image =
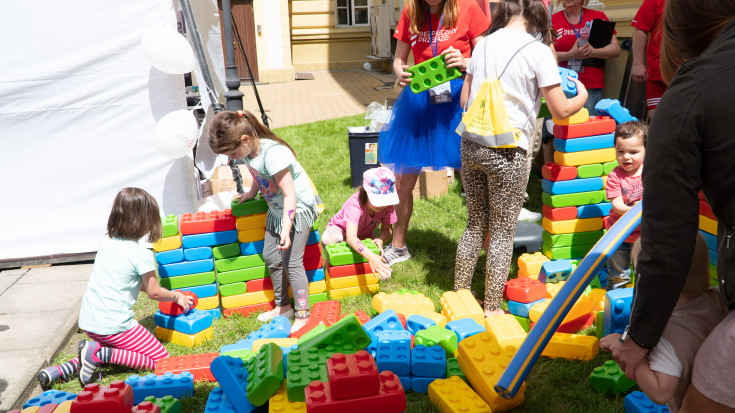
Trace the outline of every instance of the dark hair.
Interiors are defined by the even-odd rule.
[[[614,144],[616,144],[618,139],[626,139],[641,135],[643,145],[645,148],[648,130],[648,126],[646,123],[639,121],[630,121],[619,124],[616,128],[614,136]]]
[[[296,156],[292,147],[286,142],[261,123],[251,112],[247,111],[241,116],[238,112],[224,111],[214,116],[209,131],[209,142],[210,146],[214,152],[219,154],[231,151],[236,149],[242,145],[241,136],[246,135],[258,140],[265,138],[273,140],[286,147]]]
[[[359,190],[359,192],[358,199],[361,206],[366,206],[369,200],[368,195],[365,189],[361,186]]]
[[[548,15],[548,11],[542,0],[508,0],[499,2],[492,15],[491,24],[485,35],[489,35],[500,29],[505,27],[513,17],[522,15],[528,25],[532,27],[534,31],[541,33],[543,44],[550,45],[556,37],[556,33],[553,29]]]
[[[108,237],[129,240],[139,240],[148,234],[148,241],[152,243],[161,239],[162,233],[162,224],[158,205],[154,197],[141,188],[127,187],[118,193],[113,203],[112,210],[108,219],[107,227]]]
[[[405,3],[406,12],[409,22],[409,32],[412,34],[418,34],[427,21],[427,6],[424,0],[407,0]],[[459,9],[457,0],[443,0],[442,11],[444,19],[443,20],[442,27],[450,29],[455,27],[458,19],[460,10]]]
[[[662,31],[661,54],[661,73],[664,80],[667,84],[671,81],[679,65],[690,59],[701,55],[709,46],[735,15],[735,0],[668,0],[665,5]]]

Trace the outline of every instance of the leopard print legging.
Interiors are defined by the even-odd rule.
[[[462,138],[461,147],[462,177],[468,211],[468,224],[458,244],[455,268],[455,290],[470,289],[474,271],[485,237],[489,233],[490,244],[487,252],[484,309],[492,311],[500,309],[504,286],[507,280],[512,254],[516,224],[523,202],[528,176],[526,165],[526,150],[519,148],[499,149],[489,148]]]

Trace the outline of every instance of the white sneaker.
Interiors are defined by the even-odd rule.
[[[542,218],[542,214],[540,213],[530,211],[525,208],[522,208],[519,215],[518,220],[519,221],[532,221],[537,222],[541,220]]]

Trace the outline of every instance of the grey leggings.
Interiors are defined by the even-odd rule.
[[[265,232],[263,255],[265,263],[268,268],[274,289],[276,306],[286,306],[290,304],[288,289],[290,284],[295,303],[294,308],[296,318],[309,318],[309,288],[303,261],[306,244],[310,234],[310,228],[308,222],[297,216],[296,219],[301,219],[300,226],[304,231],[297,232],[294,225],[291,230],[290,236],[291,240],[291,247],[285,251],[280,251],[277,247],[280,240],[280,234],[267,228]]]

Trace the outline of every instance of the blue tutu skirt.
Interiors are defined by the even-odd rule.
[[[379,134],[378,155],[379,162],[392,165],[396,173],[413,173],[424,167],[439,169],[446,167],[460,168],[460,137],[455,131],[461,119],[462,113],[460,102],[460,94],[464,79],[458,78],[450,82],[452,97],[452,102],[440,104],[430,104],[429,91],[413,94],[408,86],[403,89],[393,107],[391,118]]]

